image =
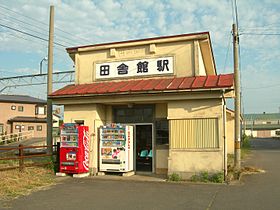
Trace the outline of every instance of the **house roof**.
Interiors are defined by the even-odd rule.
[[[270,120],[280,120],[280,113],[264,113],[262,114],[245,114],[244,116],[245,120],[261,120],[265,121]]]
[[[49,95],[51,98],[60,97],[65,97],[81,95],[104,95],[127,94],[135,93],[168,92],[176,92],[180,91],[220,89],[225,88],[233,88],[233,81],[234,77],[233,74],[226,74],[222,75],[211,75],[207,76],[185,77],[174,77],[164,78],[146,79],[134,80],[112,81],[96,82],[89,84],[73,85],[69,85],[62,88],[56,91]]]
[[[46,104],[48,103],[44,100],[43,100],[33,97],[26,95],[7,95],[1,94],[0,97],[0,102],[10,102],[19,103],[36,104]]]
[[[29,117],[19,116],[12,118],[7,121],[12,122],[27,122],[42,123],[46,123],[47,121],[47,119],[45,118]]]

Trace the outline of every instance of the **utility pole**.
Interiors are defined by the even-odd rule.
[[[233,33],[233,45],[234,65],[234,75],[235,95],[235,143],[235,157],[234,164],[236,169],[239,170],[241,167],[241,151],[240,146],[241,148],[240,129],[241,129],[240,124],[240,85],[239,66],[239,38],[238,29],[235,23],[232,27]]]
[[[52,92],[52,82],[53,76],[52,78],[53,70],[53,48],[54,28],[54,7],[52,4],[50,7],[49,32],[49,36],[48,51],[48,70],[47,89],[47,95],[51,94]],[[47,101],[47,141],[48,151],[47,149],[48,154],[52,154],[53,152],[52,143],[53,145],[52,132],[53,123],[52,110],[52,101],[48,96]]]

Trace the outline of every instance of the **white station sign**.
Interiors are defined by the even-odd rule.
[[[96,64],[96,79],[118,78],[125,77],[138,77],[149,75],[160,75],[173,73],[173,57],[162,57],[160,58],[143,59],[135,60],[121,61]]]

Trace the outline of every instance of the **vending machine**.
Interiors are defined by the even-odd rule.
[[[88,126],[81,126],[74,123],[65,123],[61,126],[60,157],[60,172],[65,173],[77,174],[80,173],[87,173],[89,170],[89,131]]]
[[[115,172],[124,172],[133,171],[133,126],[124,125],[120,124],[108,124],[108,125],[100,127],[100,156],[99,154],[100,171]]]

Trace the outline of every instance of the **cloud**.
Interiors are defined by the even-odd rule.
[[[18,1],[14,0],[8,1],[0,0],[1,5],[40,21],[40,23],[6,10],[0,9],[0,23],[4,23],[40,36],[48,35],[49,5],[53,4],[55,8],[55,41],[66,46],[73,46],[150,37],[204,31],[210,31],[218,72],[233,72],[231,36],[229,40],[232,21],[232,0],[203,0],[197,1],[181,0],[163,1],[155,0],[106,0],[102,1],[94,0],[83,0],[79,1],[65,0],[24,0]],[[244,33],[279,33],[280,6],[278,0],[266,0],[262,1],[248,0],[246,1],[237,1],[241,36],[240,36],[242,76],[243,84],[248,87],[266,86],[280,76],[276,70],[280,65],[279,60],[280,36],[250,35]],[[30,52],[38,53],[39,59],[47,54],[47,43],[0,27],[1,52],[13,51]],[[72,67],[72,62],[63,47],[55,46],[55,68],[68,69]],[[249,103],[254,103],[255,91],[247,89],[245,97],[250,98]],[[8,14],[23,21],[30,23],[33,27],[7,17]],[[269,95],[270,89],[263,89],[265,95]],[[27,29],[32,29],[43,34],[33,32]],[[260,110],[256,107],[255,111]]]

